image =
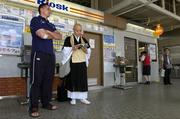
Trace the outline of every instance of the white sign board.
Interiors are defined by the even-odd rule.
[[[156,46],[155,44],[150,44],[149,46],[149,50],[150,56],[152,60],[157,60]]]
[[[89,39],[89,43],[91,48],[94,49],[95,47],[95,39]]]

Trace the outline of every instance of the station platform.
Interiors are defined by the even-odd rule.
[[[180,80],[176,79],[177,80],[173,80],[173,85],[168,85],[166,86],[161,83],[154,83],[150,85],[145,85],[139,84],[135,85],[132,89],[126,90],[121,90],[112,88],[108,88],[95,90],[91,90],[89,93],[89,98],[92,103],[91,105],[84,105],[78,102],[76,106],[72,106],[69,102],[59,102],[53,101],[54,104],[58,105],[59,109],[55,111],[48,111],[40,108],[41,117],[38,119],[180,119],[180,112],[179,114],[180,106],[180,97],[179,93],[180,87]],[[23,106],[18,103],[16,98],[11,99],[6,99],[0,100],[0,119],[29,119],[28,110],[27,106]]]

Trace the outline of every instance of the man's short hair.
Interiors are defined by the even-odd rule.
[[[39,14],[41,14],[41,10],[40,12],[41,8],[42,8],[46,6],[49,6],[48,3],[43,3],[39,5],[38,10]]]
[[[168,48],[164,48],[164,53],[166,50],[170,51],[170,49]]]
[[[144,51],[140,53],[143,55],[144,54],[145,55],[149,54],[146,52],[148,51]]]

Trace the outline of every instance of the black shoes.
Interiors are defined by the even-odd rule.
[[[147,81],[143,84],[147,85],[150,85],[150,81]]]

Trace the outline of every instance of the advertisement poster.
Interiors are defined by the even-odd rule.
[[[114,57],[113,56],[114,50],[115,52],[115,47],[114,36],[110,35],[104,35],[104,60],[109,61],[113,61]]]
[[[73,26],[75,23],[75,21],[71,19],[67,19],[53,16],[51,16],[51,20],[50,18],[51,22],[53,22],[55,24],[56,28],[62,35],[62,39],[60,40],[54,40],[53,43],[55,51],[61,51],[62,47],[64,43],[64,41],[66,38],[67,37],[72,35],[73,31]]]
[[[0,54],[15,55],[19,55],[21,54],[22,38],[23,28],[23,24],[10,22],[4,21],[0,21],[0,30],[1,28],[0,37]]]
[[[157,60],[156,49],[156,45],[154,44],[149,44],[149,50],[150,56],[153,61],[156,61]]]

